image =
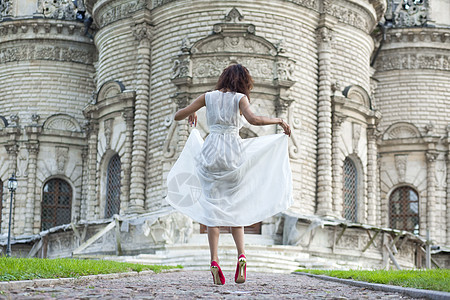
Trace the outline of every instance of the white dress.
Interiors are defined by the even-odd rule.
[[[166,199],[174,208],[190,217],[196,221],[207,226],[246,226],[254,224],[285,210],[292,205],[292,178],[288,154],[288,137],[284,134],[277,134],[247,139],[241,139],[238,133],[240,126],[239,100],[245,95],[238,93],[214,91],[206,93],[205,97],[206,107],[206,115],[210,133],[204,142],[197,129],[193,129],[178,159],[169,173],[167,178],[168,192]]]

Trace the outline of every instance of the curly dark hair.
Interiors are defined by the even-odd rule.
[[[217,90],[224,90],[234,92],[238,92],[246,95],[249,100],[250,100],[249,94],[253,86],[254,81],[249,72],[248,69],[240,64],[235,64],[227,67],[222,73],[219,78],[215,88]]]

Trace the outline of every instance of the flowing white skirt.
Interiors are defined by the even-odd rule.
[[[181,154],[169,173],[167,179],[168,189],[167,202],[176,209],[198,222],[207,226],[248,226],[263,220],[287,209],[292,205],[292,178],[288,154],[288,137],[284,134],[277,134],[241,140],[238,136],[232,137],[227,134],[210,133],[205,144],[197,129],[193,129]],[[236,154],[236,147],[227,150],[227,140],[239,139],[241,154]],[[226,158],[227,164],[219,169],[215,167],[224,162],[224,158],[231,155],[232,159]]]

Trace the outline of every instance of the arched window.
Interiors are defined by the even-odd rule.
[[[59,179],[51,179],[44,185],[43,192],[43,196],[41,216],[41,230],[46,230],[53,227],[64,224],[67,224],[71,222],[72,201],[72,188],[65,180]]]
[[[121,165],[120,158],[118,154],[113,156],[108,164],[107,171],[106,199],[105,212],[105,218],[111,217],[115,214],[119,214],[120,208],[120,195],[121,177],[120,179],[121,173]]]
[[[351,159],[347,157],[344,162],[343,173],[343,214],[344,218],[353,222],[357,222],[357,199],[358,183],[357,178],[358,176],[356,167],[354,163]]]
[[[392,193],[390,197],[389,211],[390,225],[391,228],[413,232],[415,234],[419,234],[419,201],[417,192],[413,189],[407,186],[403,186],[395,189]]]

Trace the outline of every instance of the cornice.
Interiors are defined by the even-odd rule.
[[[93,42],[88,37],[84,35],[85,29],[83,22],[52,19],[20,19],[16,20],[4,21],[0,23],[0,43],[17,40],[39,39],[54,40],[61,40],[84,43],[93,45]]]
[[[386,39],[382,49],[387,49],[401,47],[435,47],[439,44],[443,44],[441,45],[450,50],[450,28],[416,27],[418,28],[391,28],[387,30],[386,35]]]
[[[92,8],[92,12],[95,22],[100,29],[116,21],[120,20],[125,19],[132,16],[136,12],[142,9],[147,8],[147,0],[99,0],[101,1],[96,1]]]

